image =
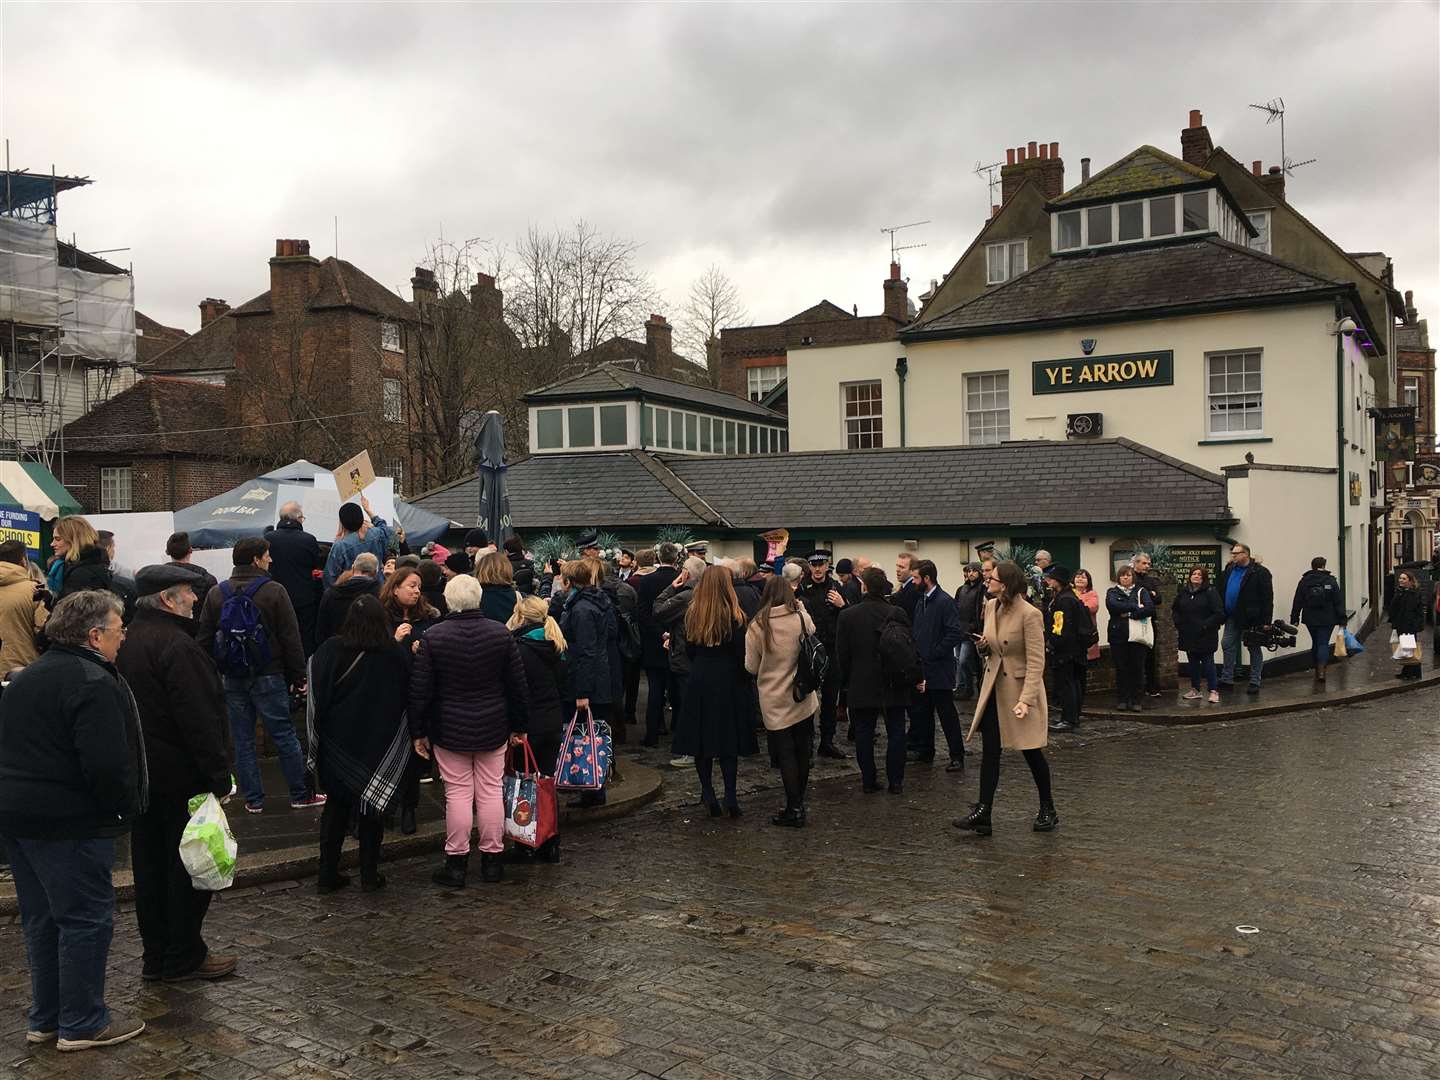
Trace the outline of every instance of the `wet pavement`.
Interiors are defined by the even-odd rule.
[[[220,894],[207,921],[212,948],[241,953],[240,973],[220,984],[142,985],[133,913],[118,916],[110,982],[111,1007],[147,1016],[152,1029],[129,1045],[70,1057],[24,1047],[22,1010],[28,987],[18,926],[0,919],[0,1075],[112,1077],[442,1077],[708,1080],[778,1078],[1123,1077],[1433,1077],[1440,1074],[1440,831],[1432,811],[1440,794],[1440,690],[1426,689],[1369,703],[1202,727],[1105,724],[1051,746],[1060,830],[1033,834],[1034,792],[1019,754],[1005,755],[993,838],[958,833],[948,823],[974,796],[977,776],[914,769],[901,796],[862,795],[848,764],[828,765],[810,800],[810,826],[798,832],[768,826],[779,796],[760,759],[746,763],[740,821],[697,814],[692,773],[675,772],[663,799],[635,816],[570,832],[562,865],[510,870],[506,882],[447,894],[429,883],[433,856],[389,863],[386,892],[317,897],[309,880]]]

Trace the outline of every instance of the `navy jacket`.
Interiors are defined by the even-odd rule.
[[[1320,627],[1342,625],[1347,622],[1337,579],[1327,570],[1312,570],[1304,574],[1298,583],[1292,603],[1290,622],[1301,621],[1306,627]]]
[[[913,620],[913,633],[920,658],[927,691],[954,689],[956,678],[956,663],[955,650],[965,638],[957,606],[950,595],[937,586],[929,596],[921,595],[916,605]]]
[[[269,542],[271,559],[270,576],[285,589],[301,622],[305,622],[306,614],[312,623],[322,595],[323,584],[313,571],[323,569],[324,564],[318,542],[313,535],[305,531],[300,523],[289,519],[283,519],[276,528],[265,531],[265,539]]]
[[[1154,597],[1148,590],[1136,585],[1128,596],[1118,585],[1112,585],[1106,593],[1106,605],[1110,618],[1106,637],[1111,647],[1129,643],[1129,621],[1138,618],[1155,618],[1157,609]]]
[[[434,746],[460,753],[490,752],[504,745],[512,732],[527,732],[529,713],[528,682],[518,646],[508,630],[476,609],[450,615],[427,631],[415,656],[410,678],[408,715],[412,738],[428,737]]]
[[[913,620],[914,611],[921,594],[918,586],[914,583],[913,578],[909,578],[892,594],[891,602],[905,613],[908,619]]]
[[[587,698],[594,704],[607,705],[615,702],[615,686],[618,680],[623,687],[618,646],[618,629],[614,607],[609,596],[600,588],[589,586],[577,591],[566,600],[559,622],[569,648],[568,655],[572,689],[576,699]]]

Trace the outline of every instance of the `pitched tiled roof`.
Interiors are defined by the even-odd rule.
[[[634,397],[642,393],[647,400],[665,401],[712,411],[717,410],[767,421],[783,421],[783,416],[743,398],[707,387],[639,372],[622,365],[602,364],[572,377],[528,392],[521,400],[529,404],[615,397]]]
[[[226,314],[213,319],[193,335],[187,337],[141,363],[141,371],[152,374],[197,374],[203,372],[225,372],[235,369],[235,320]]]
[[[168,377],[146,377],[63,428],[63,444],[67,452],[131,454],[190,454],[215,457],[224,451],[224,436],[215,430],[227,427],[223,387],[202,382]]]
[[[839,319],[856,319],[855,313],[846,310],[827,300],[823,300],[817,304],[783,321],[783,324],[791,324],[821,322]]]
[[[413,321],[415,314],[413,306],[350,263],[332,256],[320,261],[319,287],[307,302],[307,309],[351,308],[386,317]],[[269,289],[258,296],[232,310],[232,314],[245,315],[267,313],[271,310]]]
[[[1427,320],[1422,319],[1413,324],[1397,326],[1394,331],[1394,341],[1396,350],[1417,351],[1426,351],[1431,349],[1428,337],[1428,324]]]
[[[1128,194],[1136,194],[1213,180],[1216,174],[1186,162],[1150,145],[1144,145],[1054,200],[1053,205],[1061,205]]]
[[[510,467],[508,477],[512,515],[521,531],[582,525],[629,526],[688,525],[692,527],[753,532],[780,526],[827,530],[943,527],[947,528],[1079,525],[1147,526],[1168,523],[1225,522],[1234,519],[1225,503],[1225,479],[1126,439],[1016,442],[994,446],[815,452],[773,456],[689,457],[645,453],[537,455]],[[477,515],[478,485],[472,478],[413,500],[423,508],[469,525]],[[924,477],[924,498],[917,498],[915,485],[896,484],[896,476]],[[1115,499],[1117,489],[1132,497]]]
[[[1208,235],[1194,240],[1105,249],[1058,257],[903,334],[904,340],[1001,332],[1080,322],[1112,322],[1161,309],[1176,312],[1237,308],[1316,295],[1349,287],[1306,272],[1280,260]]]
[[[137,335],[136,360],[142,368],[178,343],[186,339],[188,335],[186,331],[161,324],[137,310],[135,314],[135,323]]]

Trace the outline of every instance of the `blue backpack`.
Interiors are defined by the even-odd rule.
[[[236,592],[228,580],[219,584],[222,600],[220,619],[213,641],[213,653],[221,674],[243,678],[258,676],[272,662],[268,632],[253,598],[270,579],[263,576],[242,592]]]

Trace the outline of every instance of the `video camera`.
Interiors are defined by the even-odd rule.
[[[1294,648],[1297,643],[1298,628],[1278,619],[1272,622],[1249,628],[1243,633],[1243,642],[1248,647],[1276,651],[1283,648]]]

